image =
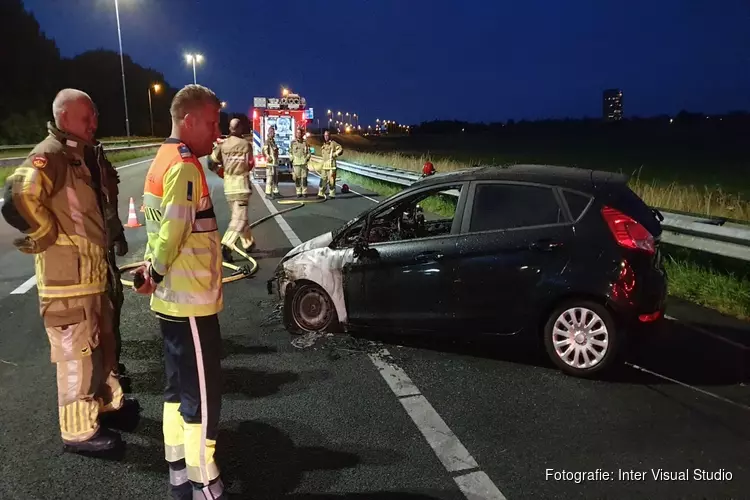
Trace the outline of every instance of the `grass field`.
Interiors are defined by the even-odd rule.
[[[653,151],[654,159],[649,158],[649,151],[633,151],[619,156],[614,145],[610,154],[600,144],[590,152],[581,152],[583,146],[564,148],[559,145],[547,144],[540,148],[522,142],[510,144],[493,144],[489,141],[450,137],[438,138],[370,138],[355,136],[335,137],[345,147],[344,158],[355,162],[388,166],[413,171],[420,171],[426,160],[432,161],[438,172],[456,171],[478,164],[505,165],[516,163],[537,163],[592,168],[626,173],[631,176],[630,185],[649,205],[667,210],[680,211],[750,221],[750,158],[722,158],[721,151],[717,152],[714,161],[706,151],[682,152],[679,158],[664,150]]]
[[[159,148],[155,147],[143,150],[133,151],[125,151],[108,154],[107,157],[112,163],[116,163],[125,162],[132,159],[154,155]],[[10,166],[8,167],[0,167],[0,185],[3,185],[8,176],[15,170],[16,166]]]
[[[669,278],[669,294],[741,319],[750,319],[750,269],[745,263],[721,261],[692,253],[680,248],[665,248],[666,252],[665,264]],[[346,172],[339,170],[338,179],[388,197],[400,191],[401,187]],[[441,199],[428,199],[423,204],[425,210],[444,215],[450,215],[451,206]]]

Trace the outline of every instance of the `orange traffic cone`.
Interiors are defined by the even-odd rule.
[[[138,221],[136,214],[133,198],[131,196],[129,203],[129,209],[128,220],[124,227],[134,228],[137,227],[141,227],[141,225]]]

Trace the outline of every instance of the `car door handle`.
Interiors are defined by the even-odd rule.
[[[439,252],[424,252],[419,254],[414,258],[419,261],[439,260],[443,258],[443,254]]]
[[[550,251],[556,248],[563,246],[562,242],[551,240],[553,239],[542,239],[537,241],[530,244],[530,248],[534,250],[543,251]]]

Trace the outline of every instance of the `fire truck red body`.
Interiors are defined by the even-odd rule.
[[[262,148],[266,140],[269,127],[275,128],[275,140],[279,150],[279,177],[291,177],[291,162],[289,154],[289,150],[297,129],[301,129],[306,133],[307,125],[313,118],[313,108],[307,108],[305,99],[296,94],[289,94],[281,98],[254,97],[254,105],[249,112],[252,122],[252,140],[255,165],[252,177],[265,179],[266,171],[266,160],[262,153]]]

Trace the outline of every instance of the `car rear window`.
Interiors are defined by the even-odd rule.
[[[573,220],[577,220],[583,212],[588,205],[591,199],[589,196],[584,195],[570,191],[564,190],[564,197],[569,208],[570,209]]]
[[[479,184],[475,191],[469,231],[473,232],[537,226],[558,223],[564,220],[561,209],[552,189],[544,187],[507,184]]]

